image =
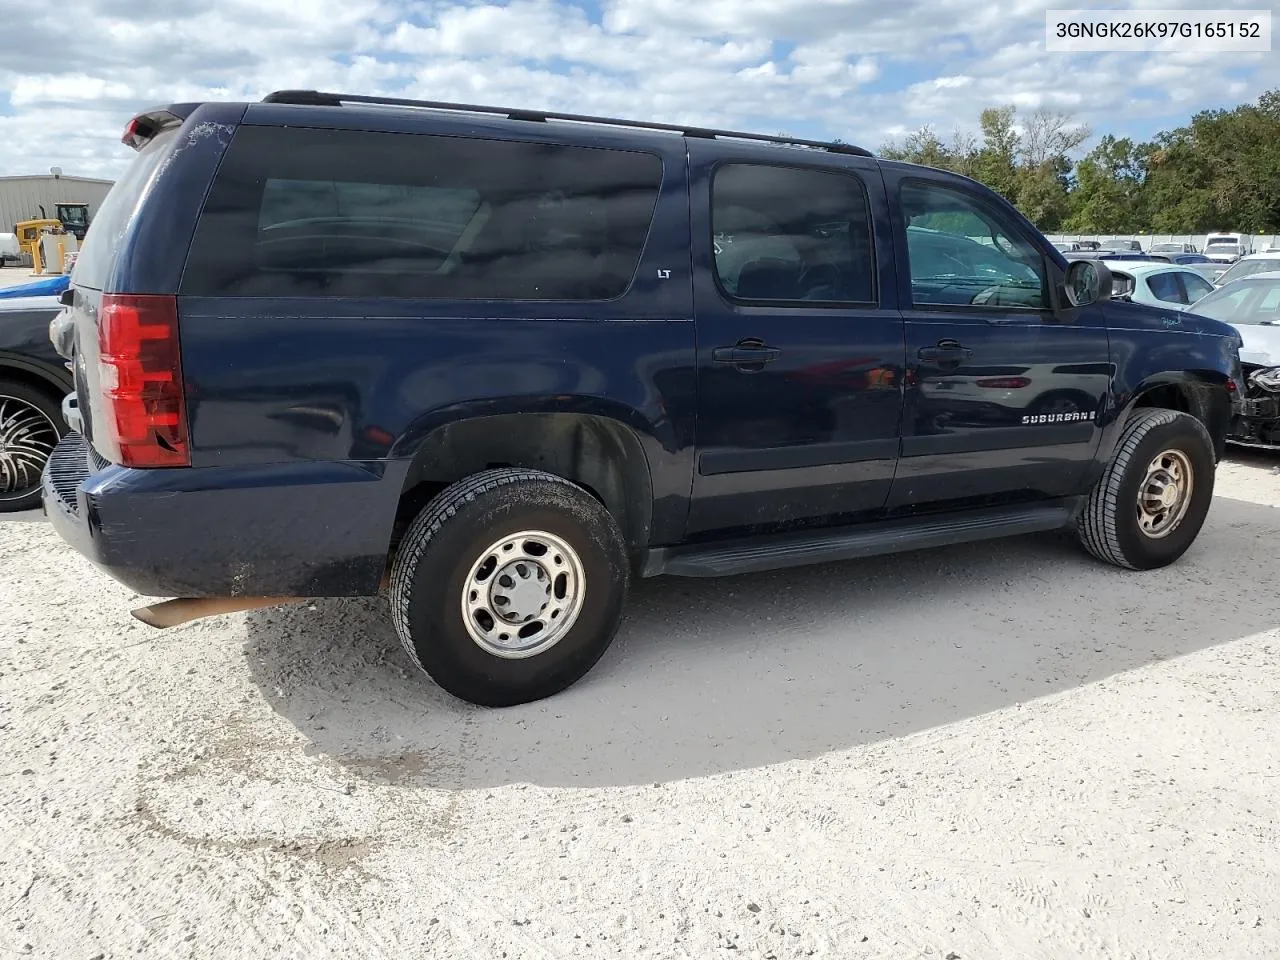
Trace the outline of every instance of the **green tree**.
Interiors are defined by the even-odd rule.
[[[1015,108],[1011,106],[985,108],[980,114],[979,123],[982,136],[982,145],[977,152],[973,166],[975,178],[1012,201],[1017,201],[1017,161],[1020,138],[1014,126]]]
[[[1074,187],[1070,195],[1070,214],[1064,224],[1066,230],[1082,233],[1121,233],[1136,232],[1150,228],[1145,185],[1149,148],[1136,145],[1128,138],[1119,139],[1108,133],[1076,166]]]
[[[1083,233],[1195,233],[1225,229],[1259,233],[1280,232],[1280,89],[1263,93],[1256,103],[1196,113],[1187,125],[1159,133],[1151,142],[1141,143],[1107,134],[1083,158],[1075,159],[1091,132],[1064,112],[1039,109],[1020,122],[1014,106],[988,106],[978,117],[980,140],[959,129],[945,142],[928,125],[881,149],[881,156],[957,171],[980,181],[1011,200],[1040,228],[1049,232],[1061,227]]]
[[[1019,164],[1016,179],[1016,202],[1023,213],[1043,230],[1050,231],[1057,229],[1067,217],[1070,208],[1069,193],[1073,163],[1071,156],[1090,136],[1089,128],[1074,122],[1070,114],[1043,108],[1036,111],[1029,117],[1022,135],[1018,152]]]

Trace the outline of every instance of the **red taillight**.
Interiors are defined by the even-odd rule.
[[[975,385],[979,387],[1001,389],[1020,389],[1029,386],[1031,382],[1029,378],[1023,377],[994,377],[975,380]]]
[[[107,295],[103,297],[99,318],[99,379],[106,404],[105,417],[108,435],[104,438],[107,457],[127,467],[188,467],[190,461],[179,343],[176,297],[163,296]]]

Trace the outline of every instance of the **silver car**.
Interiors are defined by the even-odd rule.
[[[1229,323],[1240,333],[1243,343],[1240,352],[1243,380],[1241,409],[1229,431],[1228,439],[1235,443],[1280,451],[1280,270],[1254,274],[1231,282],[1219,288],[1191,306],[1191,312]]]

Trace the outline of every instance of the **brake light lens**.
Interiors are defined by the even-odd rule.
[[[166,296],[104,295],[99,316],[99,378],[105,406],[106,434],[103,453],[113,462],[132,467],[181,467],[190,465],[189,445],[181,365],[176,297]]]
[[[132,119],[126,127],[121,139],[122,143],[136,150],[146,143],[155,133],[155,127],[144,118],[140,116]]]
[[[1029,378],[1018,376],[1004,377],[983,378],[975,381],[975,385],[979,387],[1001,389],[1021,389],[1029,386],[1031,382]]]

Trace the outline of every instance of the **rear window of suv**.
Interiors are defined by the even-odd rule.
[[[643,152],[427,135],[244,126],[238,130],[204,207],[183,277],[182,294],[206,296],[320,296],[544,300],[606,300],[623,295],[636,270],[652,218],[662,174],[661,159]]]
[[[115,256],[130,222],[146,193],[162,160],[167,156],[179,129],[175,126],[160,131],[142,147],[123,175],[112,187],[91,224],[73,268],[71,279],[77,286],[98,290],[104,289],[110,274]]]

